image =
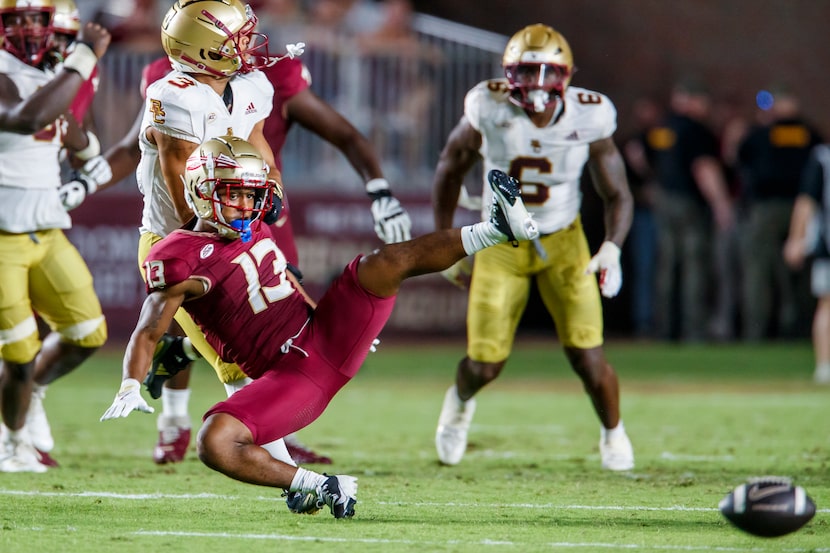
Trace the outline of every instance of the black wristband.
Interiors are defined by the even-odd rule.
[[[376,192],[372,192],[366,193],[373,201],[381,198],[388,197],[392,197],[392,192],[388,189],[383,189]]]

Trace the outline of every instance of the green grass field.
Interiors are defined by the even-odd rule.
[[[455,468],[437,464],[432,438],[445,389],[452,381],[463,343],[381,344],[354,381],[343,390],[320,419],[299,434],[303,441],[334,458],[334,466],[313,468],[359,476],[357,514],[352,520],[335,520],[325,511],[313,517],[289,514],[278,491],[237,483],[203,466],[192,451],[184,464],[156,467],[149,458],[155,438],[155,415],[135,413],[125,420],[98,422],[120,382],[120,352],[103,352],[49,389],[46,402],[57,444],[53,455],[63,466],[40,475],[0,474],[0,552],[181,552],[313,550],[374,552],[415,551],[625,551],[830,552],[830,388],[812,385],[812,353],[808,343],[755,346],[678,346],[610,342],[606,348],[621,377],[624,420],[635,449],[637,467],[631,474],[612,474],[599,469],[599,423],[558,345],[531,341],[518,345],[501,378],[480,394],[467,457]],[[792,477],[816,502],[820,511],[804,529],[781,539],[754,538],[732,527],[716,510],[720,498],[748,477],[772,474]],[[197,424],[203,411],[225,394],[206,364],[197,366],[191,412]]]

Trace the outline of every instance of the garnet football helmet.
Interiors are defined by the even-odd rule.
[[[25,63],[35,67],[40,66],[45,54],[51,49],[52,28],[53,18],[55,9],[53,0],[0,0],[0,19],[2,19],[2,47],[7,51]]]
[[[564,93],[570,81],[574,69],[571,49],[564,37],[551,27],[539,23],[525,27],[511,37],[505,49],[502,62],[511,92],[510,99],[513,103],[525,109],[532,109],[537,112],[542,112],[548,106],[557,102],[557,98],[564,98]]]
[[[271,209],[273,202],[282,202],[282,190],[280,185],[268,177],[269,168],[257,149],[247,141],[234,136],[221,136],[202,143],[187,160],[185,174],[181,177],[184,183],[186,201],[197,216],[217,229],[221,236],[232,239],[239,238],[245,241],[250,238],[252,221],[259,225],[260,218]],[[253,208],[241,210],[230,196],[242,188],[252,191],[255,196]],[[244,212],[244,217],[234,221],[227,221],[222,214],[223,207],[236,207]]]
[[[177,0],[164,17],[161,28],[162,46],[175,68],[186,72],[225,77],[267,66],[270,60],[268,52],[268,39],[263,34],[254,32],[258,20],[250,7],[239,0]]]

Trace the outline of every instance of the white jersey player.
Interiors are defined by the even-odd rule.
[[[536,220],[541,236],[532,243],[504,244],[476,253],[470,285],[467,321],[468,339],[467,354],[458,365],[455,384],[447,391],[436,433],[437,457],[447,465],[459,464],[465,452],[468,432],[475,408],[474,394],[500,374],[512,349],[513,340],[534,279],[544,303],[555,323],[557,332],[571,366],[582,380],[601,423],[601,467],[622,472],[634,467],[633,449],[621,421],[617,375],[603,352],[603,321],[600,294],[613,298],[621,287],[620,248],[631,224],[633,203],[627,183],[622,159],[611,137],[616,129],[616,109],[607,97],[597,92],[569,86],[573,70],[571,49],[562,35],[547,25],[531,25],[516,33],[507,44],[503,60],[506,78],[483,81],[466,95],[464,116],[452,132],[439,160],[434,183],[434,214],[437,228],[450,228],[464,177],[478,159],[483,159],[485,174],[496,168],[519,180],[524,201]],[[579,214],[581,203],[580,178],[586,167],[605,206],[605,240],[592,258]],[[457,264],[444,274],[455,283],[461,283],[461,266]],[[484,187],[486,201],[490,192]]]
[[[58,156],[62,143],[62,120],[57,119],[34,134],[24,134],[0,129],[0,200],[4,208],[0,211],[0,229],[6,232],[22,233],[51,228],[66,229],[71,227],[71,220],[60,200],[58,189],[61,183]],[[34,67],[22,61],[5,50],[0,50],[0,73],[6,76],[16,87],[20,98],[27,98],[55,77],[55,73],[49,69]],[[46,160],[56,160],[52,164]]]
[[[553,124],[538,128],[523,110],[510,101],[511,89],[507,79],[494,79],[480,83],[468,93],[465,99],[465,117],[482,138],[480,153],[483,160],[485,176],[491,169],[499,169],[518,179],[522,184],[523,200],[531,210],[542,234],[550,234],[569,226],[579,214],[581,203],[580,179],[585,165],[589,158],[589,147],[592,142],[611,137],[616,129],[616,109],[605,95],[582,88],[568,87],[565,91],[565,108]],[[485,182],[483,189],[483,203],[488,206],[492,192]]]
[[[88,80],[109,44],[110,34],[95,23],[83,28],[84,42],[76,45],[56,71],[51,65],[51,32],[54,7],[51,1],[3,3],[4,35],[0,41],[0,242],[0,371],[3,375],[0,391],[3,401],[3,422],[0,426],[0,472],[43,472],[57,463],[48,455],[54,444],[43,407],[30,410],[35,395],[39,400],[46,385],[77,367],[107,341],[107,326],[94,288],[91,274],[79,253],[62,232],[72,224],[59,196],[60,174],[58,153],[62,143],[77,151],[89,146],[78,141],[64,117],[80,87]],[[48,336],[41,340],[35,312],[48,327]],[[45,432],[33,433],[30,415],[38,418]]]
[[[272,107],[273,87],[262,72],[258,71],[235,75],[227,84],[221,96],[210,85],[200,82],[191,74],[174,70],[164,78],[148,86],[139,141],[141,157],[137,171],[137,183],[144,196],[141,232],[150,232],[162,238],[186,222],[175,204],[186,207],[183,192],[178,194],[182,182],[167,183],[161,170],[158,146],[149,139],[145,131],[149,128],[180,141],[191,143],[193,148],[208,138],[228,134],[247,139],[256,131],[261,133],[262,126]],[[172,194],[177,194],[179,202],[174,202]]]

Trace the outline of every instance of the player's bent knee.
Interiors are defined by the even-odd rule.
[[[206,418],[197,436],[196,444],[198,457],[206,465],[214,469],[222,465],[224,460],[242,445],[253,443],[253,438],[249,430],[241,421],[226,413],[215,413]]]
[[[461,364],[461,370],[467,380],[477,389],[479,389],[497,378],[505,364],[504,360],[497,362],[489,362],[477,361],[466,357]]]

